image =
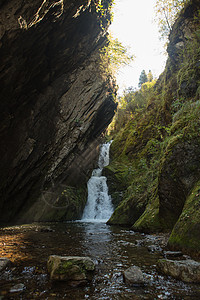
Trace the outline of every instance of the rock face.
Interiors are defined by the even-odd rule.
[[[85,192],[84,187],[97,154],[99,138],[112,119],[116,105],[112,98],[115,93],[115,86],[112,78],[101,71],[98,51],[106,42],[106,31],[109,24],[109,0],[103,4],[104,14],[96,11],[97,4],[94,0],[90,1],[86,0],[36,1],[9,0],[1,2],[0,20],[1,18],[0,43],[1,70],[0,81],[1,89],[0,93],[1,101],[0,136],[1,140],[0,189],[2,196],[0,202],[0,218],[2,222],[14,221],[23,222],[36,220],[69,219],[75,219],[80,216],[85,203]],[[72,186],[71,197],[62,194],[64,190],[69,191]],[[77,189],[79,194],[77,198]]]
[[[169,149],[164,158],[160,173],[158,191],[159,195],[160,209],[160,215],[172,226],[176,223],[177,217],[181,214],[187,197],[200,177],[200,166],[198,162],[200,154],[199,144],[200,142],[199,138],[184,141],[180,140],[176,143],[170,148],[170,144],[168,148]]]
[[[48,272],[50,273],[50,277],[52,280],[67,281],[78,281],[78,282],[90,280],[92,279],[92,273],[95,269],[95,265],[93,261],[88,257],[83,257],[63,256],[59,256],[53,255],[49,257],[47,264]]]
[[[176,278],[186,282],[194,282],[199,283],[200,281],[200,263],[197,262],[193,260],[189,260],[177,261],[165,259],[161,259],[160,261],[159,259],[157,266],[160,271],[167,275],[169,275]]]
[[[185,251],[190,251],[195,253],[199,251],[200,247],[200,211],[199,207],[200,199],[200,182],[197,182],[187,198],[184,206],[180,216],[172,231],[171,235],[169,239],[168,244],[172,249],[176,249],[181,248]]]

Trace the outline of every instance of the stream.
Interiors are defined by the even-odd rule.
[[[193,299],[200,299],[200,286],[197,284],[187,284],[169,277],[157,273],[156,268],[156,263],[158,259],[163,257],[161,253],[152,253],[148,251],[147,246],[156,244],[161,246],[165,245],[167,236],[163,235],[147,235],[134,232],[122,227],[114,226],[109,226],[101,222],[89,223],[77,222],[67,223],[51,223],[45,224],[39,223],[4,228],[0,229],[1,257],[7,257],[12,261],[12,265],[7,268],[0,276],[0,299],[71,299],[75,300],[84,299]],[[50,281],[46,265],[49,256],[54,254],[59,255],[66,255],[89,256],[96,262],[96,270],[92,281],[85,286],[75,287],[69,286],[65,283],[58,283]],[[147,281],[146,286],[128,286],[123,281],[122,272],[132,265],[139,266],[145,274]]]
[[[56,223],[40,223],[0,228],[0,246],[1,252],[0,257],[8,258],[13,263],[0,274],[0,299],[71,299],[75,300],[88,299],[114,299],[118,300],[133,299],[200,299],[200,286],[196,284],[187,284],[169,277],[159,274],[156,269],[157,260],[163,257],[161,249],[166,247],[168,235],[148,235],[134,232],[126,228],[105,225],[113,211],[111,198],[108,193],[108,188],[106,182],[106,177],[102,176],[102,170],[109,162],[109,151],[110,143],[101,145],[98,168],[94,170],[88,184],[88,200],[81,220],[76,222]],[[96,268],[93,280],[85,286],[76,286],[70,285],[65,282],[55,282],[50,280],[47,270],[47,260],[50,255],[73,256],[88,256],[94,260]],[[146,279],[145,285],[128,286],[123,280],[123,271],[133,265],[140,267],[144,274]],[[152,246],[160,251],[152,251],[147,248]]]

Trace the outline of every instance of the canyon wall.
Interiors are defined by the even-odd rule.
[[[1,161],[0,170],[0,222],[28,222],[40,220],[59,220],[76,219],[80,217],[86,200],[86,182],[97,155],[101,135],[112,119],[116,108],[115,97],[115,84],[111,76],[105,73],[102,69],[99,51],[107,42],[107,29],[110,22],[110,1],[104,1],[102,11],[98,11],[98,1],[78,0],[43,1],[39,0],[10,0],[0,2],[0,53],[1,61],[0,84],[1,88],[0,93],[1,105],[0,132],[1,145],[0,152]]]

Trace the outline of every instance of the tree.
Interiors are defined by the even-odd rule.
[[[147,76],[144,69],[143,71],[142,69],[142,71],[139,78],[139,82],[138,86],[141,87],[143,83],[147,82],[148,80]]]
[[[151,71],[150,69],[147,75],[148,82],[152,82],[153,78],[153,76]]]
[[[172,27],[180,12],[184,6],[188,1],[189,0],[156,0],[155,9],[155,20],[158,24],[160,34],[162,39],[166,39],[171,31]]]
[[[132,60],[133,62],[134,56],[135,55],[130,54],[127,47],[123,46],[121,42],[120,43],[118,39],[114,39],[110,33],[108,37],[108,42],[106,46],[101,50],[101,60],[103,64],[103,67],[107,69],[110,73],[115,74],[117,73],[120,68],[126,65],[129,65]]]

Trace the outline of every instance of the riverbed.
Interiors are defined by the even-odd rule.
[[[131,299],[200,299],[200,285],[196,284],[187,284],[169,277],[159,274],[156,269],[156,263],[158,259],[163,257],[162,252],[149,252],[148,246],[155,245],[164,249],[168,236],[166,235],[149,235],[137,233],[125,228],[116,226],[109,226],[104,223],[97,223],[70,222],[68,223],[37,223],[26,225],[0,228],[0,244],[1,250],[0,257],[7,257],[13,262],[0,276],[0,299],[71,299],[75,300],[86,299],[114,299],[118,300]],[[65,282],[59,283],[51,282],[48,275],[46,265],[49,255],[54,255],[80,256],[89,256],[96,262],[96,270],[92,281],[85,286],[68,286]],[[147,283],[143,286],[129,286],[124,283],[122,274],[124,270],[132,265],[135,265],[141,268],[145,275]]]

